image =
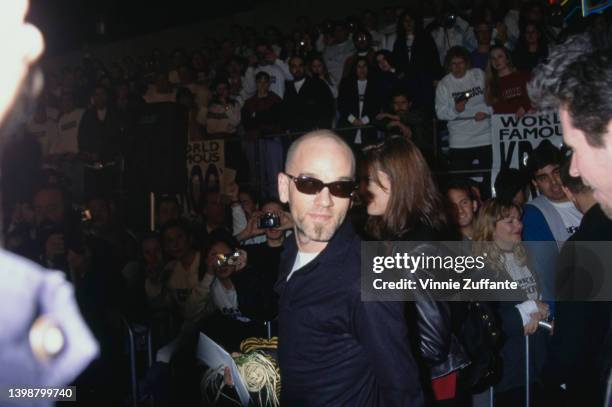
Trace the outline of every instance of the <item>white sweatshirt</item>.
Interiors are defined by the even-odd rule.
[[[256,94],[256,84],[255,77],[260,72],[266,72],[270,77],[270,90],[282,98],[284,97],[285,87],[285,81],[291,81],[293,78],[289,70],[287,63],[277,58],[273,64],[264,65],[260,65],[256,67],[250,67],[246,69],[243,85],[244,101]]]
[[[58,122],[58,132],[55,140],[49,140],[49,154],[78,153],[78,133],[81,119],[85,110],[80,108],[61,116]]]
[[[473,119],[474,115],[478,112],[491,113],[490,107],[486,105],[484,98],[484,91],[485,85],[484,72],[478,68],[468,70],[462,78],[456,78],[451,74],[446,75],[439,83],[436,90],[436,112],[438,119],[448,121],[449,139],[450,148],[469,148],[491,145],[491,131],[489,118],[479,121]],[[464,92],[475,94],[468,101],[464,111],[460,113],[455,110],[455,97]],[[470,118],[472,119],[461,120],[463,118]]]

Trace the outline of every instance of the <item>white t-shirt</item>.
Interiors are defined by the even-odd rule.
[[[320,254],[318,253],[309,253],[298,251],[295,262],[290,273],[287,277],[287,282],[291,278],[295,271],[300,269],[309,263]]]
[[[62,115],[58,122],[58,132],[55,140],[50,140],[49,147],[49,154],[53,154],[78,153],[78,133],[81,119],[85,109],[76,109],[71,112]]]
[[[235,288],[227,289],[222,284],[219,279],[215,279],[211,286],[211,295],[214,305],[225,315],[229,317],[247,322],[248,318],[243,317],[239,309],[238,297]]]
[[[363,115],[363,109],[365,98],[365,94],[367,86],[368,80],[358,80],[357,82],[359,102],[359,117],[365,125],[369,123],[369,117]],[[355,137],[354,142],[356,144],[362,144],[362,137],[361,130],[358,130]]]
[[[293,84],[295,88],[296,92],[297,93],[299,94],[301,88],[305,82],[305,78],[301,78],[303,79],[294,82]]]
[[[567,232],[570,235],[576,232],[581,222],[583,216],[581,212],[578,211],[574,204],[570,201],[558,203],[550,201],[560,215],[562,219]]]
[[[99,121],[105,121],[105,120],[107,113],[107,109],[105,108],[101,109],[97,109],[96,111],[97,117]]]

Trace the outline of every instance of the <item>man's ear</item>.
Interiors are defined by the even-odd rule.
[[[533,186],[538,193],[539,195],[540,191],[539,189],[536,181],[532,179],[531,182]]]
[[[472,200],[472,209],[473,213],[476,213],[478,209],[478,202],[476,200]]]
[[[277,176],[279,198],[281,202],[285,204],[289,202],[289,186],[290,188],[289,181],[289,177],[282,173],[279,173]]]

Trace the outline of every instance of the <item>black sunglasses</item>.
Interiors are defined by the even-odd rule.
[[[298,191],[308,195],[314,195],[318,193],[323,189],[327,187],[332,195],[339,198],[350,198],[353,194],[357,187],[356,183],[350,180],[338,181],[326,183],[318,179],[302,175],[296,177],[289,174],[285,173],[295,184]]]

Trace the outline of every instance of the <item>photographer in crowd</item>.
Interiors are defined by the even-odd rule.
[[[438,119],[447,121],[450,149],[449,154],[451,170],[483,170],[482,192],[487,191],[490,184],[490,174],[487,169],[491,169],[492,161],[491,130],[490,123],[490,108],[486,104],[484,95],[485,89],[485,76],[483,71],[477,68],[470,68],[470,57],[468,51],[462,47],[452,47],[446,55],[445,65],[449,73],[440,81],[436,90],[436,111]]]

